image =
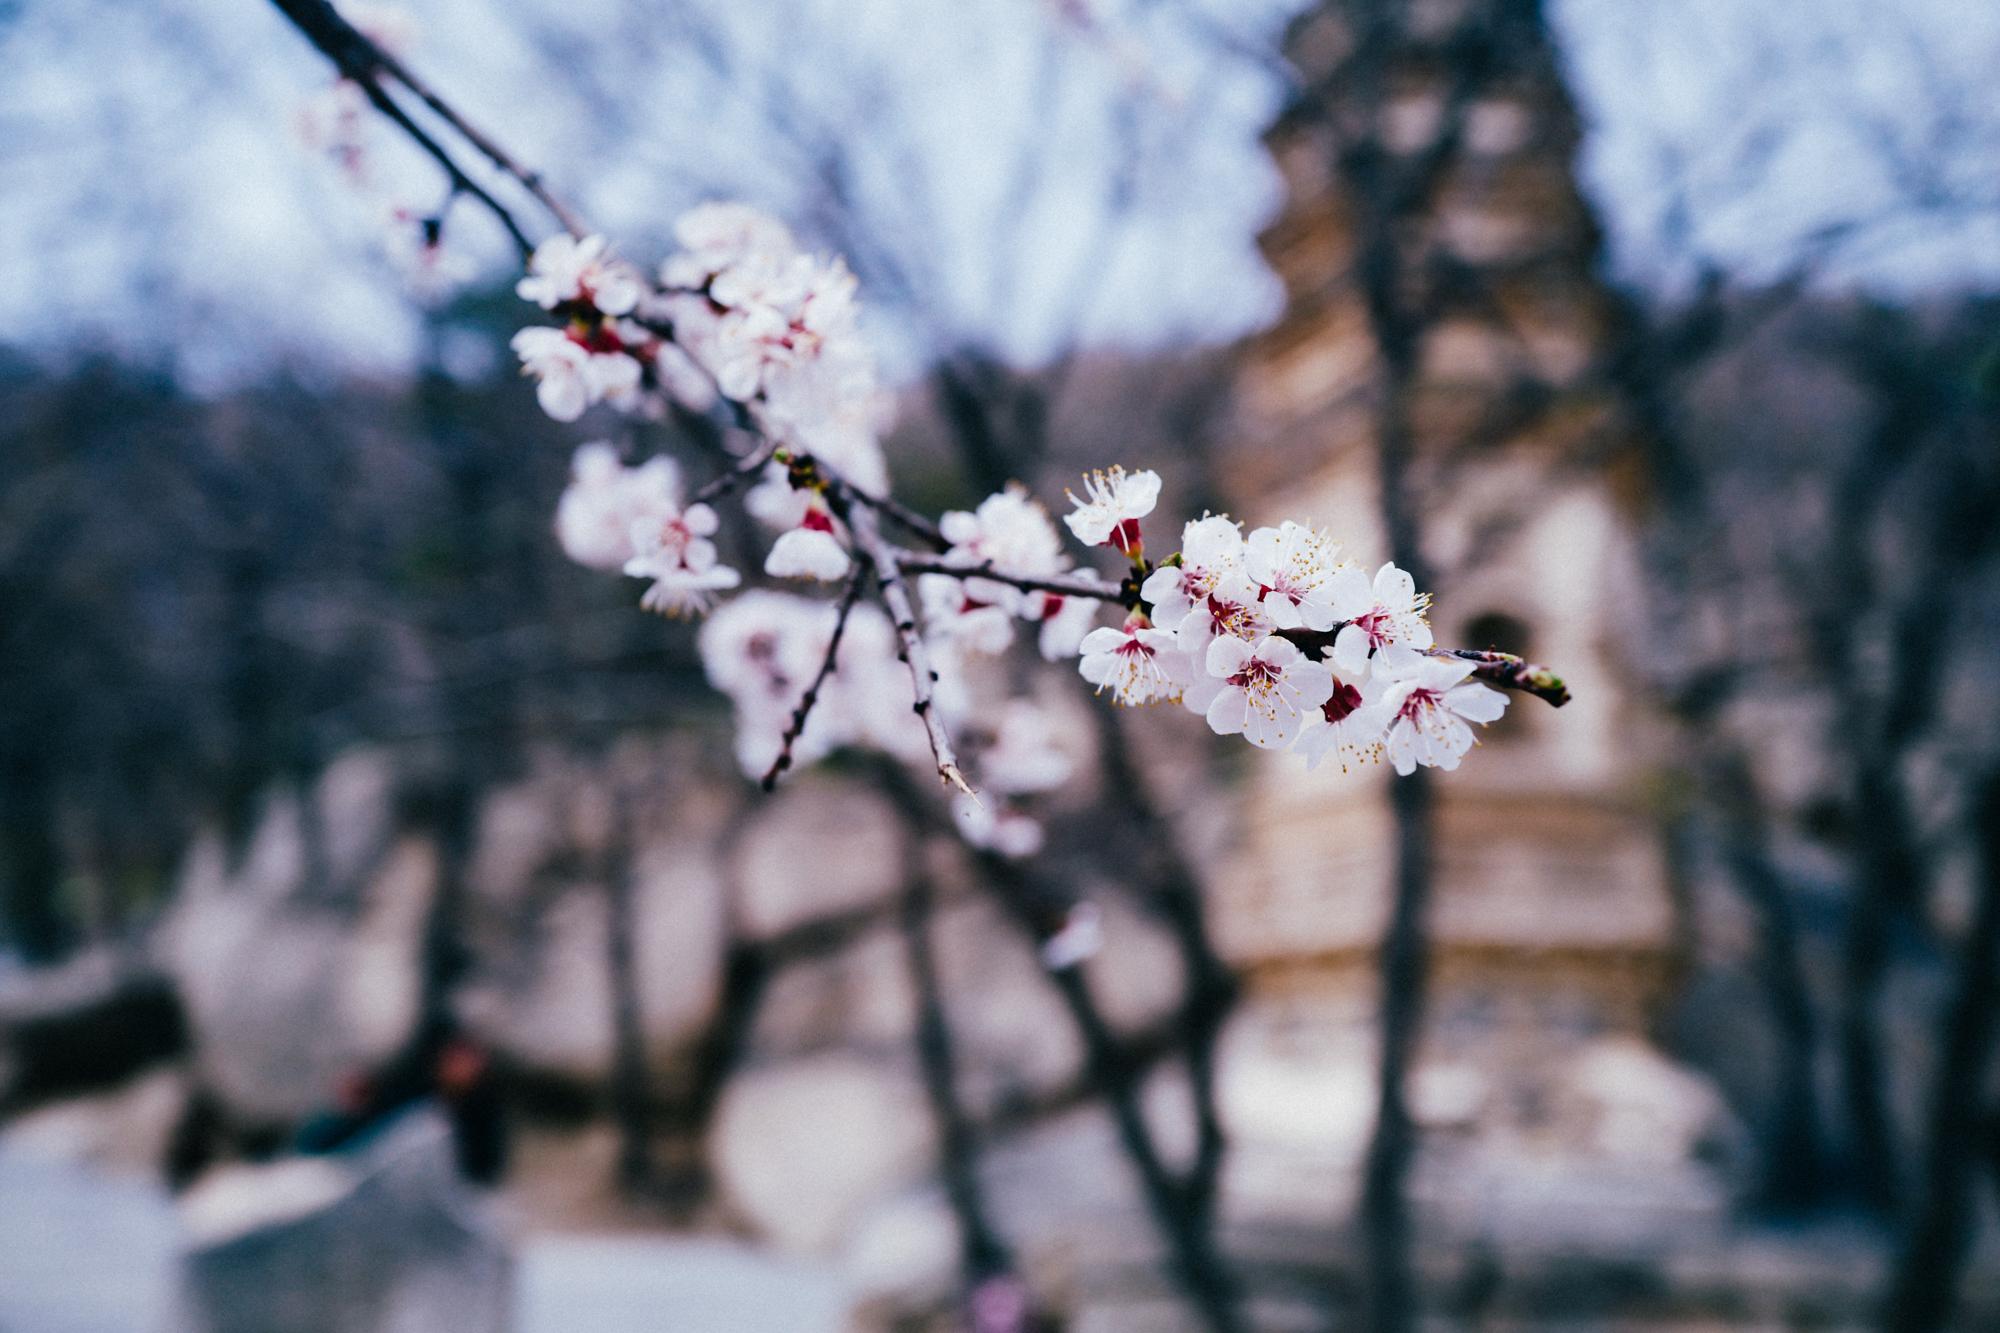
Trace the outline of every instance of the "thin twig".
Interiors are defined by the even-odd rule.
[[[526,258],[535,248],[513,213],[487,190],[471,178],[451,154],[409,116],[379,83],[384,72],[398,79],[429,104],[442,106],[431,93],[412,82],[379,45],[341,16],[327,0],[271,0],[277,9],[334,65],[341,75],[359,86],[372,103],[445,171],[455,193],[468,194],[494,215]],[[448,121],[458,127],[458,118],[448,115]]]
[[[851,612],[858,601],[867,580],[867,565],[858,564],[849,579],[837,608],[835,624],[822,662],[814,678],[796,705],[782,738],[780,751],[761,779],[761,787],[767,792],[773,790],[780,775],[792,765],[794,748],[819,697],[819,692],[836,668],[837,656]]]
[[[829,495],[861,551],[872,566],[885,604],[901,644],[899,655],[910,670],[913,686],[913,710],[924,724],[941,781],[969,795],[974,794],[958,766],[953,743],[934,705],[934,689],[939,676],[931,664],[928,648],[921,635],[900,563],[904,554],[882,536],[875,513],[865,506],[850,504],[844,494]]]
[[[886,495],[874,495],[840,479],[852,500],[875,509],[940,552],[948,550],[951,544],[935,521]],[[824,464],[818,464],[824,472]]]
[[[591,230],[579,214],[549,189],[540,173],[522,166],[499,146],[497,142],[469,122],[425,83],[412,74],[394,55],[377,47],[382,68],[407,88],[499,170],[514,180],[544,207],[563,229],[579,240]]]
[[[1115,584],[1089,571],[1079,571],[1073,574],[1041,576],[1013,574],[995,569],[990,561],[969,565],[952,561],[944,557],[905,552],[900,557],[901,566],[908,572],[943,574],[962,579],[975,578],[1006,585],[1027,591],[1040,591],[1066,597],[1074,597],[1120,604],[1136,597],[1136,589],[1128,589],[1127,585]]]
[[[524,260],[533,253],[535,247],[510,210],[482,186],[468,176],[452,157],[405,112],[371,76],[356,81],[373,105],[402,129],[446,173],[454,193],[469,195],[494,215],[513,241]]]
[[[706,503],[725,495],[757,474],[770,462],[779,445],[775,439],[765,439],[759,446],[733,467],[707,482],[691,495],[690,503]]]
[[[1563,679],[1547,668],[1527,661],[1517,655],[1491,650],[1450,649],[1436,651],[1431,655],[1451,657],[1475,663],[1473,675],[1482,681],[1535,696],[1555,707],[1561,707],[1570,701],[1571,696]]]

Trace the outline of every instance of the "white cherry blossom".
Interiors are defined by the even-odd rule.
[[[631,526],[632,557],[622,566],[626,575],[654,580],[640,601],[643,608],[674,617],[704,614],[713,606],[717,595],[740,585],[740,572],[717,563],[717,551],[710,537],[718,528],[718,517],[708,505],[699,503],[637,520]]]
[[[948,511],[939,519],[940,532],[951,545],[945,558],[952,563],[972,567],[986,565],[999,572],[1028,577],[1045,577],[1064,572],[1070,564],[1062,552],[1060,539],[1045,509],[1018,484],[1013,484],[987,498],[973,511]],[[968,599],[1029,618],[1043,618],[1043,594],[1027,592],[1008,584],[970,576],[964,580]]]
[[[855,278],[842,261],[802,254],[782,225],[755,210],[732,204],[704,204],[680,218],[675,231],[686,250],[668,259],[660,272],[667,292],[647,305],[648,314],[673,326],[675,343],[710,377],[721,395],[749,406],[762,432],[799,452],[811,455],[869,494],[886,493],[887,475],[879,444],[890,400],[877,383],[874,357],[858,327]]]
[[[1272,635],[1254,643],[1232,637],[1217,638],[1208,646],[1203,673],[1188,687],[1184,701],[1190,709],[1201,713],[1219,735],[1241,734],[1259,748],[1284,749],[1296,739],[1309,716],[1322,706],[1333,690],[1331,671],[1322,663],[1309,660],[1294,643]]]
[[[1241,574],[1226,574],[1219,579],[1203,598],[1186,613],[1175,627],[1176,635],[1183,649],[1198,659],[1214,639],[1222,637],[1256,640],[1267,636],[1272,626],[1258,588]]]
[[[872,368],[849,375],[825,358],[804,368],[794,368],[772,378],[766,385],[765,397],[752,411],[763,429],[774,438],[830,467],[848,482],[869,495],[885,495],[889,489],[888,468],[878,439],[893,415],[893,396],[877,389]]]
[[[626,316],[636,308],[645,289],[639,275],[628,266],[609,257],[604,237],[594,235],[579,239],[561,233],[540,243],[529,262],[529,273],[515,285],[519,296],[549,310],[568,303],[582,303],[610,316]]]
[[[1309,772],[1331,756],[1344,773],[1364,762],[1371,762],[1380,758],[1390,713],[1381,698],[1386,682],[1364,672],[1348,676],[1337,670],[1332,673],[1332,690],[1321,706],[1318,721],[1309,719],[1294,748],[1305,757]]]
[[[1087,545],[1112,545],[1129,555],[1142,546],[1139,521],[1154,510],[1162,484],[1159,474],[1148,469],[1127,474],[1122,467],[1116,466],[1084,476],[1085,498],[1068,493],[1076,508],[1063,519],[1077,540]]]
[[[569,558],[588,567],[603,570],[620,570],[636,553],[632,535],[634,524],[652,521],[664,522],[680,513],[681,487],[679,468],[670,458],[657,457],[634,469],[623,466],[614,448],[604,441],[581,445],[572,459],[572,478],[558,502],[554,524],[558,541]]]
[[[630,529],[632,560],[645,561],[655,568],[677,563],[691,570],[705,570],[717,564],[717,549],[710,539],[719,527],[719,520],[713,509],[705,503],[696,503],[681,510],[677,505],[636,518]]]
[[[669,261],[665,275],[671,288],[704,286],[703,294],[668,296],[662,310],[674,323],[677,340],[714,375],[724,395],[745,402],[763,393],[773,399],[807,399],[814,407],[861,392],[857,379],[865,377],[872,393],[872,359],[858,339],[855,277],[840,260],[821,261],[789,249],[789,238],[765,237],[767,243],[739,250],[718,249],[700,253],[688,263]],[[781,413],[795,416],[797,404],[786,404]]]
[[[693,413],[704,414],[713,407],[719,396],[715,383],[689,355],[675,342],[659,341],[653,351],[652,366],[661,388],[676,402]]]
[[[1115,467],[1089,474],[1064,521],[1078,541],[1123,551],[1146,576],[1122,624],[1099,627],[1099,601],[1020,587],[1072,569],[1051,516],[1017,483],[939,521],[943,559],[916,579],[930,679],[913,710],[907,641],[878,604],[844,605],[758,589],[716,604],[743,579],[718,559],[715,511],[683,502],[679,470],[665,458],[626,468],[607,443],[580,448],[554,520],[559,543],[577,562],[650,580],[640,604],[672,615],[714,612],[698,640],[709,679],[735,705],[737,761],[753,776],[859,745],[917,764],[936,760],[926,717],[942,722],[987,793],[955,800],[954,819],[968,842],[1002,856],[1033,855],[1045,836],[1024,802],[1067,781],[1075,764],[1049,714],[1024,697],[973,718],[966,689],[966,661],[1008,649],[1025,619],[1049,660],[1076,657],[1080,675],[1121,706],[1180,701],[1214,729],[1267,749],[1297,748],[1310,770],[1331,758],[1344,770],[1386,754],[1397,772],[1454,767],[1473,742],[1472,726],[1499,718],[1506,698],[1472,679],[1471,663],[1429,651],[1428,600],[1392,562],[1368,577],[1319,529],[1291,519],[1247,533],[1227,515],[1207,514],[1182,526],[1180,551],[1161,567],[1146,564],[1140,523],[1159,503],[1160,475]],[[521,330],[512,341],[548,415],[570,422],[601,401],[632,412],[663,412],[668,398],[702,411],[725,395],[776,456],[744,498],[746,511],[778,532],[762,566],[772,578],[844,580],[857,566],[827,500],[843,485],[886,496],[890,479],[880,443],[892,408],[858,324],[855,280],[842,261],[803,254],[780,223],[740,205],[703,205],[675,226],[682,249],[661,267],[664,290],[648,293],[635,270],[611,258],[601,237],[556,238],[537,249],[518,291],[567,323]],[[1070,966],[1097,947],[1096,912],[1080,906],[1044,951],[1049,967]],[[820,675],[842,613],[846,627],[799,736],[785,740],[804,692]],[[1338,631],[1324,661],[1309,658],[1286,633]]]
[[[992,656],[1004,652],[1014,640],[1014,620],[1005,607],[977,600],[971,593],[971,583],[946,575],[926,574],[919,577],[917,584],[927,629],[977,655]]]
[[[1474,664],[1458,658],[1422,656],[1406,668],[1375,668],[1394,672],[1385,682],[1380,704],[1391,718],[1384,742],[1386,753],[1398,774],[1407,776],[1420,765],[1453,771],[1475,740],[1470,723],[1488,723],[1500,718],[1508,702],[1504,694],[1470,678]]]
[[[1082,641],[1094,627],[1101,604],[1093,599],[1077,597],[1066,597],[1044,593],[1042,599],[1039,618],[1041,626],[1037,638],[1037,649],[1045,661],[1056,662],[1075,657],[1079,652]]]
[[[811,489],[793,487],[789,469],[782,463],[772,462],[765,466],[757,483],[743,494],[743,507],[749,515],[773,530],[782,531],[802,525],[815,502]]]
[[[778,756],[791,710],[817,672],[833,629],[834,609],[827,604],[772,591],[754,590],[735,597],[716,611],[703,626],[696,643],[710,684],[734,703],[737,760],[746,776],[760,777]],[[795,764],[810,764],[846,741],[853,725],[836,688],[813,710],[793,748]],[[844,641],[842,659],[849,658]]]
[[[591,401],[603,401],[626,410],[634,406],[641,386],[643,371],[639,363],[631,356],[617,350],[604,351],[591,349],[583,369],[584,383]]]
[[[619,348],[593,349],[564,329],[540,325],[519,330],[510,343],[523,362],[523,374],[536,378],[538,403],[551,418],[564,422],[576,421],[592,403],[605,400],[626,401],[638,391],[643,373],[638,362]]]
[[[1047,622],[1060,615],[1065,599],[970,573],[962,577],[931,572],[918,581],[928,623],[969,650],[989,656],[1004,651],[1014,639],[1013,617],[1044,621],[1045,653],[1051,661],[1074,655],[1089,616],[1073,616],[1052,630]],[[970,511],[948,511],[940,518],[940,531],[950,544],[944,558],[951,564],[1027,577],[1052,576],[1070,567],[1049,514],[1017,484],[1011,484]],[[1065,651],[1050,652],[1060,648],[1073,627],[1075,632]]]
[[[1373,655],[1380,666],[1399,671],[1414,667],[1423,652],[1433,645],[1433,635],[1425,615],[1430,602],[1430,595],[1417,592],[1412,575],[1389,562],[1379,568],[1361,603],[1340,616],[1350,622],[1337,634],[1332,655],[1343,671],[1358,674]]]
[[[1339,544],[1309,525],[1287,520],[1275,528],[1257,528],[1246,540],[1242,566],[1244,575],[1263,590],[1263,606],[1273,625],[1285,629],[1325,630],[1363,609],[1359,594],[1353,583],[1336,577],[1342,567],[1338,560]]]
[[[1179,625],[1196,606],[1202,604],[1223,578],[1239,572],[1245,542],[1238,524],[1224,515],[1207,515],[1184,525],[1179,563],[1158,567],[1144,582],[1140,593],[1154,609],[1153,616],[1161,624]]]
[[[511,341],[511,346],[523,362],[523,373],[537,380],[537,399],[544,412],[557,421],[572,422],[581,417],[590,404],[591,397],[586,375],[590,354],[562,330],[544,326],[536,326],[520,330]]]
[[[688,210],[675,222],[675,237],[684,250],[662,263],[661,282],[668,287],[699,291],[718,273],[753,256],[768,252],[789,253],[795,248],[792,237],[782,223],[747,205],[729,202],[709,202]]]
[[[829,526],[817,526],[809,523],[783,533],[772,546],[764,565],[764,572],[771,577],[834,581],[846,578],[852,569],[852,560]]]
[[[1100,693],[1109,688],[1116,703],[1129,706],[1179,699],[1189,683],[1188,658],[1179,648],[1175,635],[1153,627],[1142,616],[1133,616],[1120,628],[1099,627],[1082,638],[1079,670],[1085,680],[1098,687]]]
[[[736,569],[717,564],[697,571],[683,566],[662,568],[657,574],[649,574],[645,569],[628,566],[626,572],[655,580],[640,599],[642,608],[673,618],[699,617],[715,606],[718,594],[732,590],[741,584],[741,575]]]

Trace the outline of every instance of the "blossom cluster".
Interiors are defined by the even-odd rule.
[[[578,449],[554,519],[557,538],[567,556],[583,566],[649,580],[641,605],[668,615],[709,615],[697,642],[708,679],[733,705],[736,758],[751,777],[811,763],[841,748],[860,747],[916,763],[931,754],[926,731],[911,710],[909,680],[889,618],[868,603],[841,609],[826,601],[768,589],[751,589],[717,604],[743,581],[740,572],[720,562],[714,539],[720,522],[713,508],[686,496],[679,466],[666,456],[628,467],[608,442],[592,442]],[[1056,742],[1057,728],[1044,709],[1023,697],[1001,704],[985,722],[971,713],[965,665],[980,647],[996,650],[1005,643],[970,644],[941,628],[931,629],[931,705],[968,748],[982,784],[979,797],[960,794],[953,807],[966,840],[1009,856],[1028,856],[1042,845],[1042,827],[1027,811],[1027,800],[1063,785],[1074,763]],[[772,573],[790,535],[813,530],[800,527],[777,539],[765,569]],[[749,509],[770,503],[769,481],[745,498]],[[824,535],[842,562],[851,559],[829,533]],[[1034,508],[1053,545],[1054,529],[1038,506]],[[1087,616],[1096,603],[1077,600]]]
[[[1012,485],[986,499],[973,511],[950,511],[942,516],[938,529],[948,544],[943,563],[963,569],[966,573],[927,573],[918,581],[927,628],[933,633],[980,655],[996,655],[1012,645],[1017,620],[1035,624],[1040,655],[1053,662],[1073,656],[1096,620],[1099,604],[1091,599],[1027,589],[1001,578],[1037,580],[1069,572],[1071,564],[1048,512],[1020,486]]]
[[[1061,525],[1017,483],[933,524],[902,518],[928,549],[887,546],[872,511],[888,503],[881,400],[846,266],[802,252],[782,225],[739,204],[696,207],[675,225],[679,248],[652,277],[612,254],[601,238],[560,236],[539,246],[517,291],[563,322],[522,329],[513,342],[548,414],[568,422],[599,402],[631,412],[719,412],[760,441],[728,474],[691,495],[670,458],[627,465],[607,442],[582,446],[555,516],[560,544],[580,564],[647,580],[642,605],[669,615],[711,615],[698,639],[708,678],[733,703],[738,762],[765,781],[848,746],[916,762],[929,758],[961,791],[954,806],[967,839],[1006,856],[1033,853],[1044,836],[1031,806],[1068,779],[1073,763],[1048,712],[1024,697],[976,710],[970,703],[985,660],[1010,650],[1025,625],[1043,659],[1074,662],[1083,679],[1121,705],[1177,704],[1203,717],[1213,731],[1344,768],[1385,757],[1398,772],[1456,767],[1479,726],[1500,717],[1506,697],[1472,678],[1475,662],[1433,647],[1427,596],[1392,562],[1369,573],[1315,526],[1291,520],[1249,530],[1224,514],[1185,522],[1175,551],[1154,559],[1143,531],[1163,488],[1157,473],[1113,468],[1088,476]],[[838,602],[754,587],[725,559],[714,501],[741,483],[743,510],[775,533],[760,564],[766,578],[842,584]],[[1082,548],[1107,548],[1125,561],[1116,581],[1075,562],[1062,528]],[[980,786],[976,795],[959,774],[962,757]]]
[[[1240,735],[1261,749],[1299,751],[1312,769],[1331,756],[1344,769],[1385,755],[1401,775],[1426,765],[1452,770],[1475,741],[1471,727],[1498,719],[1507,697],[1472,679],[1473,662],[1435,652],[1426,613],[1430,601],[1407,572],[1388,562],[1372,574],[1342,557],[1338,543],[1314,527],[1290,520],[1245,532],[1227,515],[1206,515],[1183,525],[1180,549],[1156,565],[1146,560],[1141,521],[1154,510],[1161,487],[1156,473],[1113,470],[1093,475],[1066,521],[1078,540],[1122,551],[1142,578],[1138,601],[1119,626],[1094,628],[1080,643],[1082,676],[1121,705],[1179,702],[1223,735]]]
[[[537,248],[516,291],[565,323],[524,328],[512,343],[546,413],[568,423],[599,403],[642,417],[658,417],[669,402],[701,414],[726,401],[772,444],[814,461],[866,495],[886,494],[889,476],[879,442],[889,398],[879,389],[872,355],[859,329],[855,279],[841,261],[804,253],[781,223],[743,205],[714,203],[693,208],[675,223],[680,249],[661,264],[655,281],[611,253],[602,237],[555,236]],[[774,577],[838,581],[851,571],[841,528],[822,492],[781,462],[772,462],[749,504],[751,514],[780,532],[764,567]]]
[[[682,248],[661,263],[654,283],[635,266],[613,255],[603,238],[558,235],[536,248],[517,294],[565,320],[562,325],[524,328],[512,342],[546,412],[560,421],[574,421],[597,402],[643,416],[657,416],[669,399],[696,412],[708,411],[719,397],[742,406],[764,436],[820,459],[854,484],[876,494],[887,489],[887,472],[877,440],[888,398],[878,388],[872,354],[859,330],[855,279],[842,262],[802,252],[781,223],[743,205],[713,203],[693,208],[676,222],[675,235]]]

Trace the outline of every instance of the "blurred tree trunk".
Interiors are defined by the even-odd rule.
[[[4,757],[4,785],[0,785],[0,883],[4,883],[4,924],[7,938],[31,964],[58,962],[74,940],[73,926],[60,900],[64,866],[56,835],[57,806],[52,767],[45,757],[21,748]]]
[[[1431,889],[1432,784],[1427,769],[1393,781],[1390,799],[1396,827],[1394,901],[1380,956],[1379,1081],[1376,1123],[1366,1156],[1360,1218],[1364,1246],[1366,1327],[1375,1330],[1405,1330],[1416,1326],[1419,1295],[1414,1278],[1408,1178],[1416,1147],[1416,1130],[1408,1107],[1407,1085],[1423,1022],[1429,955],[1425,916]]]
[[[1380,955],[1379,1081],[1376,1125],[1366,1158],[1361,1215],[1365,1254],[1365,1304],[1368,1328],[1388,1333],[1415,1327],[1418,1298],[1413,1274],[1407,1180],[1417,1141],[1407,1102],[1407,1085],[1423,1023],[1429,948],[1425,918],[1432,882],[1433,789],[1428,770],[1390,780],[1390,803],[1394,821],[1393,904]],[[1391,560],[1428,587],[1418,509],[1407,480],[1412,441],[1408,399],[1415,375],[1419,322],[1402,304],[1404,279],[1394,245],[1399,218],[1376,212],[1364,223],[1360,251],[1361,279],[1381,363],[1381,406],[1376,425],[1381,509]]]
[[[1778,1038],[1776,1092],[1764,1138],[1760,1203],[1779,1213],[1809,1210],[1825,1201],[1829,1180],[1815,1078],[1818,1030],[1801,952],[1801,940],[1793,893],[1774,864],[1768,843],[1770,821],[1743,752],[1707,734],[1696,745],[1714,753],[1702,764],[1702,779],[1722,806],[1722,854],[1730,878],[1756,914],[1758,925],[1758,975]]]
[[[1463,96],[1453,96],[1433,147],[1416,164],[1394,161],[1379,136],[1380,117],[1404,35],[1394,5],[1368,0],[1352,2],[1357,48],[1349,69],[1346,116],[1336,109],[1330,119],[1345,126],[1336,162],[1352,218],[1355,274],[1377,358],[1375,436],[1379,504],[1390,559],[1428,587],[1420,514],[1409,476],[1415,442],[1410,413],[1425,315],[1412,299],[1417,287],[1403,240],[1430,206]],[[1390,801],[1394,825],[1391,913],[1379,956],[1378,1091],[1376,1122],[1366,1156],[1359,1217],[1364,1255],[1363,1307],[1365,1326],[1377,1333],[1398,1333],[1415,1327],[1419,1300],[1413,1268],[1408,1178],[1417,1143],[1406,1087],[1422,1029],[1429,947],[1424,918],[1431,893],[1433,794],[1428,772],[1391,780]],[[1461,85],[1475,76],[1467,69],[1452,76]]]
[[[1993,1057],[1996,1006],[2000,1006],[2000,771],[1989,775],[1974,810],[1979,872],[1975,912],[1961,949],[1932,1096],[1929,1139],[1918,1212],[1904,1239],[1891,1281],[1883,1325],[1896,1333],[1934,1333],[1948,1325],[1973,1233],[1973,1179],[1984,1155],[1983,1135],[1990,1118],[1986,1093]]]

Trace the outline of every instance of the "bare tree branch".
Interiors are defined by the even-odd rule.
[[[851,613],[867,581],[868,567],[860,563],[850,576],[837,607],[835,622],[824,657],[814,678],[801,697],[783,734],[779,753],[761,779],[759,784],[766,793],[774,789],[780,775],[792,766],[794,748],[818,700],[820,690],[836,669],[838,654]]]

